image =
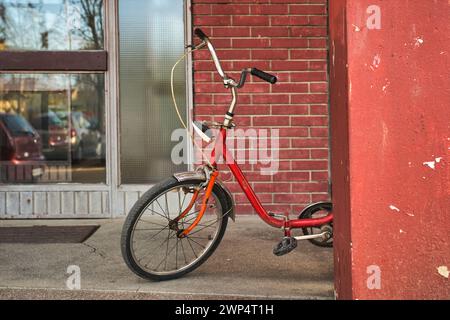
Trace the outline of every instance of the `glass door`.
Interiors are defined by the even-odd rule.
[[[181,127],[172,103],[170,81],[170,74],[172,66],[184,52],[186,28],[185,1],[181,0],[164,1],[160,0],[118,0],[119,52],[119,77],[118,81],[119,93],[119,147],[117,207],[127,213],[139,196],[153,184],[177,172],[187,170],[187,164],[175,165],[171,158],[172,149],[179,141],[171,141],[172,132]],[[176,97],[183,117],[187,117],[187,90],[186,71],[182,63],[176,71],[175,82]]]

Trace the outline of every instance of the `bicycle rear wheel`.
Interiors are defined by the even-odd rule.
[[[187,228],[197,218],[206,188],[201,187],[202,181],[196,180],[181,182],[171,177],[151,189],[142,196],[134,206],[127,217],[123,227],[121,245],[123,258],[130,269],[139,276],[143,278],[157,281],[175,279],[198,268],[215,250],[223,237],[228,221],[228,212],[223,212],[227,206],[227,201],[222,194],[214,187],[205,212],[199,224],[184,238],[178,238],[179,231]],[[178,221],[174,220],[184,211],[187,211],[186,215]],[[195,190],[199,190],[198,198],[194,198]]]

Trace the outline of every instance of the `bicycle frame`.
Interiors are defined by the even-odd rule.
[[[196,29],[195,34],[203,41],[195,47],[195,51],[206,46],[210,52],[216,69],[223,81],[224,86],[231,90],[232,98],[228,111],[225,115],[223,124],[220,128],[219,135],[215,142],[214,149],[212,150],[209,163],[215,174],[214,179],[210,179],[208,187],[211,188],[217,175],[217,159],[221,154],[225,162],[233,174],[251,204],[261,219],[271,226],[285,229],[285,236],[290,236],[290,230],[293,229],[313,227],[318,227],[333,222],[333,214],[331,213],[324,217],[319,218],[301,219],[289,219],[288,215],[273,214],[266,211],[261,202],[257,196],[237,163],[227,148],[226,143],[228,129],[233,127],[234,110],[237,103],[237,89],[243,87],[248,73],[260,78],[272,84],[277,83],[277,78],[274,76],[255,68],[243,69],[239,83],[227,76],[222,67],[213,45],[207,36],[200,29]],[[207,195],[203,202],[202,211],[203,212],[207,202],[209,195]],[[191,225],[191,230],[196,224],[197,222]],[[189,233],[186,230],[184,234]]]
[[[225,162],[236,179],[252,206],[263,221],[272,226],[278,228],[284,228],[288,234],[290,229],[294,229],[312,227],[316,227],[333,222],[333,214],[331,213],[324,217],[309,219],[295,219],[291,220],[287,217],[284,219],[279,219],[269,214],[265,209],[237,163],[228,149],[226,145],[227,129],[221,127],[218,139],[216,139],[214,149],[212,150],[210,162],[215,169],[217,166],[217,159],[222,155]]]

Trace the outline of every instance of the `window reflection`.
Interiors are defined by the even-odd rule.
[[[0,183],[48,183],[53,182],[104,183],[106,178],[105,171],[104,74],[0,74]]]
[[[95,50],[102,49],[104,45],[103,0],[5,0],[0,2],[0,50]]]

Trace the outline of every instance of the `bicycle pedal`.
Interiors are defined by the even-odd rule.
[[[277,256],[281,256],[289,253],[297,247],[297,240],[293,237],[284,237],[275,247],[273,250],[273,254]]]

